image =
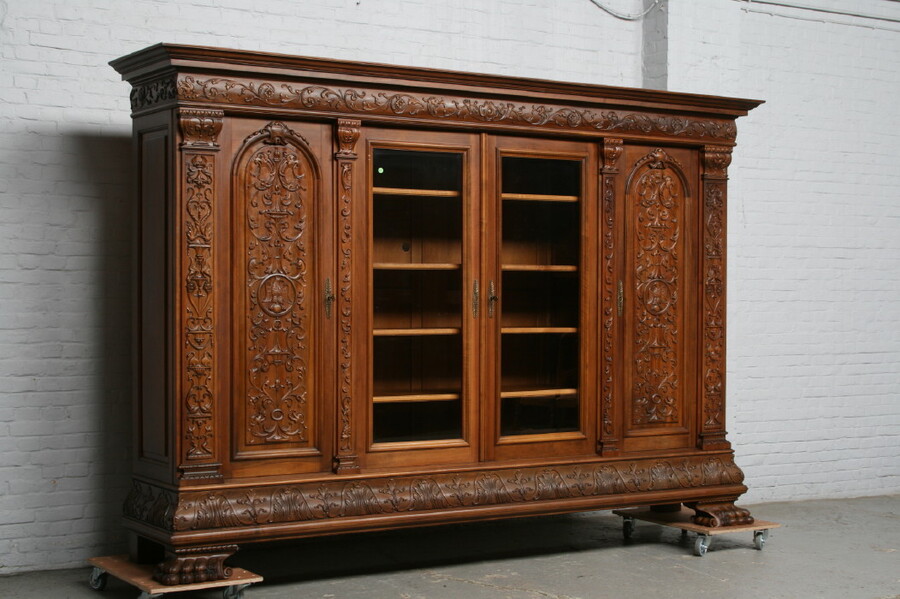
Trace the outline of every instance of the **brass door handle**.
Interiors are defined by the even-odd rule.
[[[488,314],[489,318],[493,318],[496,303],[499,299],[495,292],[495,287],[494,282],[492,279],[489,283],[488,296]]]

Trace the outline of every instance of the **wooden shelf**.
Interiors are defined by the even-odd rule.
[[[501,200],[530,201],[555,202],[579,202],[579,196],[567,195],[524,194],[519,193],[501,193]]]
[[[420,394],[381,395],[373,395],[373,403],[390,403],[413,402],[426,402],[453,401],[461,398],[461,393],[424,393]]]
[[[460,197],[460,192],[452,190],[441,190],[423,189],[401,188],[377,187],[372,187],[372,193],[376,195],[410,196],[417,197],[438,197],[455,198]]]
[[[375,262],[372,266],[374,270],[416,270],[425,271],[448,270],[459,270],[462,266],[457,263],[399,263]]]
[[[577,395],[579,389],[573,388],[538,388],[536,389],[525,389],[519,390],[501,391],[500,398],[533,398],[557,396],[570,396]]]
[[[529,272],[578,272],[578,265],[544,265],[522,264],[503,264],[501,267],[502,271]]]
[[[428,336],[451,335],[460,334],[461,328],[383,328],[373,330],[373,336],[379,337],[380,336]]]
[[[578,327],[501,327],[501,334],[569,334],[578,332]]]

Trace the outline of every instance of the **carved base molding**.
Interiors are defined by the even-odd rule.
[[[611,461],[514,468],[496,468],[424,475],[396,476],[346,480],[319,480],[286,484],[206,490],[165,491],[143,482],[135,482],[126,504],[126,515],[129,519],[174,533],[290,523],[299,523],[364,516],[371,517],[408,514],[441,509],[477,509],[489,506],[623,496],[621,506],[642,504],[641,494],[673,491],[671,502],[679,501],[677,491],[726,486],[732,486],[725,496],[733,495],[733,486],[742,484],[743,474],[727,453],[713,456],[690,456],[674,458]],[[710,499],[723,497],[720,490],[710,489]]]
[[[154,579],[163,584],[169,585],[186,584],[226,579],[231,576],[231,569],[224,565],[225,560],[238,550],[238,545],[221,545],[204,547],[180,548],[172,550],[166,552],[166,559],[155,568]]]
[[[746,509],[735,506],[733,502],[718,502],[714,503],[687,503],[688,507],[695,510],[696,514],[692,518],[694,522],[699,525],[711,527],[742,525],[746,525],[753,524],[754,519]]]

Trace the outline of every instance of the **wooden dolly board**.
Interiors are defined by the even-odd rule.
[[[647,509],[633,508],[634,509],[614,510],[613,514],[623,517],[623,534],[626,539],[630,538],[634,530],[634,520],[639,520],[670,527],[681,529],[683,536],[692,531],[698,534],[693,547],[694,554],[701,557],[705,555],[712,541],[713,536],[724,534],[753,531],[753,543],[757,550],[762,550],[768,538],[769,530],[780,527],[781,524],[768,521],[756,520],[753,524],[712,527],[695,524],[692,520],[693,510],[683,508],[679,511],[667,512],[658,512]]]
[[[138,588],[142,592],[138,599],[157,599],[168,593],[216,588],[223,588],[223,599],[241,599],[245,589],[254,583],[262,582],[264,577],[240,568],[232,567],[232,574],[228,579],[177,585],[164,585],[152,579],[153,565],[138,564],[130,561],[127,555],[96,557],[88,560],[93,567],[90,579],[91,589],[101,591],[105,588],[109,575]]]

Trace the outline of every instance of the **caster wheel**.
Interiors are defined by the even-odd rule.
[[[92,571],[90,576],[89,583],[90,588],[96,591],[102,591],[106,588],[108,581],[108,573],[99,568],[95,567]]]
[[[709,537],[705,535],[698,535],[695,541],[694,546],[694,555],[702,557],[707,553],[709,547],[710,541]]]
[[[768,530],[763,530],[759,531],[755,531],[753,537],[753,541],[754,545],[757,550],[763,550],[763,549],[768,538]]]
[[[223,599],[243,599],[244,595],[244,591],[250,584],[246,584],[244,585],[237,585],[226,587],[223,591]]]
[[[627,517],[623,519],[623,536],[625,540],[631,539],[635,528],[635,526],[633,518]]]

